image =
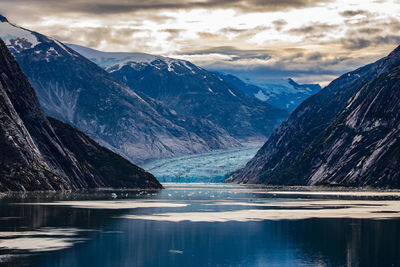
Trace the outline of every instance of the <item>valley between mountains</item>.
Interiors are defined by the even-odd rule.
[[[1,170],[3,174],[2,190],[57,190],[108,187],[137,187],[162,188],[153,176],[135,165],[156,171],[162,181],[208,181],[276,185],[317,185],[366,186],[400,188],[399,93],[399,47],[380,60],[343,75],[322,89],[318,84],[300,84],[289,78],[279,85],[270,84],[263,87],[245,82],[232,74],[210,71],[184,60],[141,53],[126,53],[104,52],[72,44],[65,44],[53,38],[19,27],[0,16],[0,36],[4,43],[2,47],[2,74],[3,116],[2,131],[3,145],[7,155],[2,155]],[[115,181],[109,177],[119,176]]]

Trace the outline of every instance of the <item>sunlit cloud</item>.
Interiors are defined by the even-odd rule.
[[[57,38],[63,41],[82,45],[105,51],[141,52],[183,58],[210,69],[235,72],[243,77],[262,77],[273,80],[293,77],[301,81],[326,83],[338,75],[384,56],[400,43],[400,21],[398,17],[400,10],[400,3],[395,0],[378,1],[374,0],[357,1],[335,0],[229,0],[180,0],[176,1],[156,0],[152,1],[138,0],[116,0],[112,2],[104,0],[65,0],[56,2],[49,0],[2,0],[0,12],[17,24]]]

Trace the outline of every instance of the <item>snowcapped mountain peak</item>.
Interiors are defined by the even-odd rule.
[[[0,36],[8,47],[18,53],[23,50],[30,49],[34,47],[40,43],[35,33],[25,29],[17,26],[11,23],[4,17],[0,15]]]
[[[318,84],[299,84],[293,78],[283,79],[277,83],[263,83],[258,85],[257,83],[248,83],[231,74],[217,73],[222,78],[229,83],[235,86],[248,95],[256,98],[264,102],[271,104],[276,107],[288,110],[293,110],[305,99],[321,90],[321,86]]]
[[[119,71],[123,66],[129,66],[132,68],[139,69],[144,66],[148,65],[152,65],[156,67],[156,68],[160,68],[160,63],[161,63],[167,66],[168,71],[174,71],[173,64],[179,61],[159,56],[142,53],[133,53],[120,60],[118,58],[110,57],[101,59],[100,62],[108,61],[109,63],[102,67],[109,72]],[[96,63],[99,62],[97,59],[89,58]]]
[[[115,52],[104,52],[78,45],[72,44],[65,44],[72,49],[98,65],[103,68],[109,68],[118,64],[121,66],[134,62],[138,63],[142,63],[151,62],[158,59],[158,56],[151,55],[143,53],[137,53]]]
[[[189,74],[196,74],[197,67],[186,61],[182,60],[176,59],[160,56],[156,56],[152,55],[135,53],[135,55],[123,61],[117,63],[113,65],[104,67],[105,70],[110,73],[121,70],[123,67],[127,66],[133,69],[138,70],[142,70],[149,66],[156,69],[161,70],[165,70],[168,72],[173,72],[178,75]]]
[[[188,62],[184,60],[177,59],[143,53],[133,52],[104,52],[89,48],[73,44],[66,44],[71,48],[82,55],[95,63],[107,71],[111,73],[119,70],[125,66],[128,66],[134,69],[140,70],[150,65],[157,69],[162,69],[166,68],[170,72],[180,72],[176,69],[183,68],[187,69],[189,73],[196,74],[195,66]]]
[[[118,65],[121,67],[128,64],[137,63],[149,63],[161,58],[163,57],[142,53],[117,52],[105,52],[78,45],[72,44],[67,44],[67,46],[71,48],[75,51],[92,61],[98,65],[103,68],[109,68],[114,67]]]
[[[53,38],[47,37],[36,32],[28,30],[11,23],[4,17],[0,15],[0,37],[4,42],[7,46],[10,51],[14,54],[19,54],[25,51],[29,50],[33,53],[38,57],[47,61],[48,62],[63,55],[67,55],[76,57],[80,55],[71,49],[67,47],[57,40]]]

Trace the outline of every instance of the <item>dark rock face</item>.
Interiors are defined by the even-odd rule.
[[[5,44],[0,39],[0,169],[0,191],[66,190],[73,190],[89,188],[109,187],[158,188],[163,188],[152,175],[137,167],[110,151],[100,146],[83,134],[53,119],[51,124],[42,111],[34,91],[14,58],[8,50]]]
[[[400,102],[400,71],[399,67],[400,59],[400,47],[387,56],[376,62],[346,74],[337,79],[319,93],[303,102],[277,130],[244,169],[240,170],[232,175],[227,181],[232,182],[301,185],[325,184],[330,185],[336,184],[348,186],[374,186],[400,188]]]
[[[247,83],[235,76],[230,74],[225,74],[219,73],[217,74],[226,81],[230,83],[241,90],[246,94],[253,97],[270,104],[281,109],[292,111],[307,98],[315,94],[321,90],[321,86],[318,84],[300,84],[296,83],[293,79],[289,78],[284,84],[266,84],[261,87],[256,85]]]
[[[0,30],[12,32],[16,37],[0,31],[0,35],[8,38],[6,43],[34,88],[44,111],[47,115],[74,126],[104,146],[114,151],[135,163],[141,163],[147,159],[168,157],[225,148],[240,146],[240,143],[223,129],[206,119],[198,119],[180,114],[141,92],[133,90],[92,62],[61,43],[40,34],[23,29],[9,23],[0,23]]]
[[[110,185],[115,188],[161,188],[160,184],[156,180],[153,175],[134,165],[124,158],[105,148],[98,145],[98,144],[83,133],[64,123],[52,118],[48,118],[55,132],[61,141],[73,154],[78,161],[80,168],[86,177],[97,177],[90,181],[89,187],[104,187],[104,185]]]

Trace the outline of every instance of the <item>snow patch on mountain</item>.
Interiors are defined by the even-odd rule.
[[[54,57],[59,57],[60,55],[54,47],[50,47],[46,52],[46,56],[45,60],[48,62],[50,62],[50,59]],[[39,51],[35,51],[36,54],[38,54],[42,51],[37,50]]]
[[[77,56],[73,54],[64,46],[64,45],[57,40],[53,38],[50,39],[53,40],[59,47],[65,51],[70,55],[73,56]]]
[[[185,67],[190,70],[192,74],[196,74],[196,73],[192,68],[192,67],[188,65],[186,61],[181,61],[181,62],[184,66]]]
[[[266,96],[263,92],[262,90],[259,90],[254,96],[260,100],[263,101],[267,101],[269,98],[269,96]]]
[[[229,89],[228,88],[229,93],[234,96],[236,97],[236,95]]]
[[[282,109],[293,110],[305,99],[318,92],[322,88],[317,84],[299,84],[290,78],[285,80],[280,81],[280,83],[256,83],[244,81],[234,75],[221,73],[216,73],[221,76],[224,80],[238,88],[248,95]]]
[[[18,49],[18,51],[28,49],[30,49],[34,47],[40,43],[37,38],[32,32],[22,28],[14,25],[8,22],[1,22],[0,25],[0,35],[3,40],[7,46],[11,46],[19,48]]]

